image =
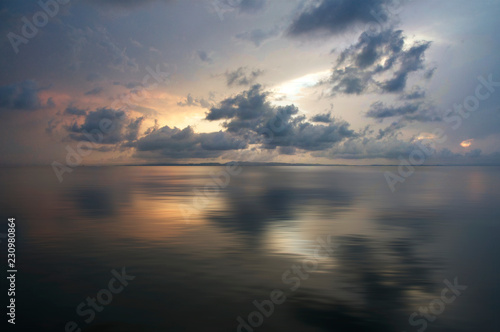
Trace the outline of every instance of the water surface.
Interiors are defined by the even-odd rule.
[[[218,187],[212,181],[224,167],[80,167],[65,176],[60,184],[51,168],[28,168],[3,168],[0,177],[0,215],[4,221],[9,215],[17,218],[18,301],[16,330],[64,331],[66,323],[73,320],[84,331],[238,331],[238,316],[248,321],[248,315],[256,310],[253,301],[269,300],[271,291],[281,289],[287,298],[254,331],[416,331],[424,325],[409,325],[409,316],[441,296],[445,279],[452,281],[456,278],[469,287],[428,324],[427,331],[498,331],[500,240],[500,169],[496,167],[422,167],[392,194],[382,174],[391,167],[243,167],[241,174],[230,176],[228,186]],[[124,268],[135,277],[89,324],[75,311],[79,304],[108,286],[112,271]],[[282,280],[284,273],[306,261],[318,264],[294,291]],[[332,254],[315,259],[318,237],[331,240]],[[1,259],[5,260],[6,244],[2,241]]]

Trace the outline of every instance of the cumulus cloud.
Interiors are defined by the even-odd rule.
[[[425,52],[430,46],[430,42],[422,41],[416,42],[411,45],[407,45],[403,31],[389,29],[376,34],[362,33],[357,43],[342,51],[338,58],[331,77],[328,82],[332,85],[332,94],[342,93],[347,94],[360,94],[366,92],[399,93],[404,90],[410,73],[425,69]],[[393,76],[388,79],[381,78],[382,74]]]
[[[289,154],[296,148],[308,151],[324,150],[346,138],[356,136],[353,130],[349,129],[349,124],[345,121],[330,119],[329,125],[315,125],[307,121],[303,115],[298,115],[299,109],[293,105],[283,106],[273,106],[267,99],[270,94],[262,89],[261,85],[254,85],[252,88],[236,96],[225,99],[216,107],[211,108],[205,119],[212,121],[219,120],[226,120],[222,125],[227,131],[248,139],[251,143],[260,144],[264,149],[287,148],[282,150]]]
[[[386,22],[389,18],[387,12],[387,6],[392,6],[393,0],[322,0],[320,1],[312,1],[310,5],[303,9],[293,21],[288,31],[288,35],[295,36],[320,32],[324,32],[335,35],[342,33],[360,24],[365,24],[373,22]]]
[[[225,152],[231,150],[245,149],[247,146],[246,142],[228,133],[223,132],[205,133],[195,133],[193,129],[189,126],[183,129],[175,128],[167,126],[154,130],[148,135],[140,139],[136,145],[140,157],[142,152],[149,152],[158,157],[165,157],[177,159],[194,158],[214,158],[219,156]]]
[[[103,137],[99,140],[99,144],[116,145],[137,140],[139,135],[139,129],[145,117],[132,119],[123,111],[106,108],[101,108],[86,114],[84,122],[81,125],[76,122],[66,128],[71,139],[77,141],[92,141],[92,137]],[[75,113],[79,111],[69,111]]]

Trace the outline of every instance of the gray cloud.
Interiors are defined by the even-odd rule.
[[[247,13],[254,13],[260,11],[264,8],[266,4],[266,0],[241,0],[239,3],[239,8],[240,12]],[[231,1],[234,2],[234,0]]]
[[[334,120],[331,115],[331,113],[326,113],[324,114],[320,114],[316,115],[313,117],[311,119],[312,122],[329,123],[333,122]]]
[[[357,138],[352,138],[347,140],[325,152],[316,153],[315,156],[320,157],[325,157],[333,159],[396,159],[400,156],[406,156],[419,147],[414,143],[400,140],[395,137],[389,137],[382,140],[374,138],[362,137]]]
[[[394,138],[401,134],[400,129],[404,128],[406,124],[403,120],[398,122],[394,122],[389,126],[384,129],[380,129],[377,138],[379,140],[385,138]]]
[[[321,32],[326,32],[335,35],[346,31],[357,25],[380,21],[384,22],[389,19],[385,6],[392,6],[392,0],[322,0],[320,1],[314,1],[307,7],[295,18],[288,30],[288,34],[292,36],[298,36],[306,34]],[[385,13],[384,15],[374,16],[371,12],[380,13]]]
[[[139,128],[144,118],[132,119],[123,111],[105,108],[101,108],[94,111],[87,113],[84,122],[80,125],[75,122],[66,128],[69,133],[69,137],[76,141],[91,141],[90,136],[88,135],[101,136],[102,134],[102,139],[98,140],[100,144],[105,144],[109,145],[114,144],[129,143],[138,139]]]
[[[211,64],[212,62],[213,64],[213,60],[207,52],[199,50],[196,54],[197,54],[198,58],[203,62]]]
[[[70,106],[65,109],[64,114],[71,115],[81,116],[85,116],[87,115],[87,111],[82,109],[79,109],[75,107]]]
[[[268,31],[263,30],[259,28],[244,32],[236,35],[236,38],[241,40],[248,41],[252,42],[256,47],[258,47],[264,43],[265,41],[270,39],[279,35],[279,29],[278,27],[274,27],[274,28]]]
[[[228,71],[224,74],[226,78],[227,84],[229,87],[234,86],[246,86],[252,84],[259,76],[263,74],[263,71],[258,69],[248,72],[247,67],[240,67],[233,71]]]
[[[38,93],[40,90],[37,85],[35,81],[31,80],[27,80],[22,82],[4,86],[0,86],[0,109],[21,110],[36,110],[42,108],[42,103]]]
[[[104,89],[101,87],[98,87],[94,88],[84,93],[84,95],[89,96],[97,95],[101,94],[101,93]]]
[[[433,107],[421,102],[412,102],[394,106],[387,106],[381,102],[376,102],[371,105],[369,110],[366,114],[368,117],[380,120],[387,118],[400,117],[407,121],[432,122],[441,121],[442,117]]]
[[[315,125],[306,121],[304,116],[298,115],[299,109],[293,105],[283,106],[273,106],[267,100],[269,93],[262,90],[261,85],[255,85],[251,89],[236,96],[223,100],[218,107],[213,107],[207,114],[206,119],[211,121],[218,120],[227,120],[222,125],[230,132],[246,138],[250,142],[259,144],[266,149],[288,147],[288,149],[280,149],[289,155],[295,148],[310,151],[324,150],[348,137],[356,137],[354,131],[350,130],[347,122],[331,119],[328,125]]]
[[[205,133],[195,133],[191,126],[184,129],[166,127],[154,130],[148,135],[140,139],[137,143],[137,151],[142,152],[149,152],[159,157],[165,157],[178,159],[181,158],[212,158],[220,156],[223,153],[230,150],[237,150],[246,148],[247,144],[242,140],[235,137],[228,133],[223,132]]]
[[[366,92],[400,93],[405,89],[409,73],[425,69],[424,60],[425,51],[430,47],[430,42],[416,42],[407,49],[405,39],[402,31],[389,29],[373,35],[366,32],[362,33],[357,43],[344,50],[339,56],[329,81],[332,86],[332,93],[359,94]],[[392,74],[392,78],[382,81],[378,77],[382,74]]]
[[[416,86],[412,88],[412,90],[400,96],[400,99],[403,100],[409,100],[422,99],[426,97],[426,91],[424,90],[419,86]]]

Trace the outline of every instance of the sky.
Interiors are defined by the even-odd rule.
[[[33,1],[3,0],[0,4],[0,134],[0,165],[96,165],[227,162],[232,161],[365,165],[376,164],[397,164],[407,160],[412,164],[445,164],[500,165],[500,40],[497,34],[500,29],[500,1],[428,0],[51,0]]]

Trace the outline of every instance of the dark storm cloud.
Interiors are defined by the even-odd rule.
[[[264,149],[272,149],[286,147],[283,151],[287,154],[294,152],[294,148],[310,151],[324,150],[349,137],[356,137],[355,133],[349,129],[349,124],[343,121],[331,119],[328,125],[315,125],[306,121],[304,116],[298,115],[299,109],[293,105],[283,106],[273,106],[267,100],[269,93],[262,90],[261,85],[255,85],[251,89],[236,96],[223,100],[218,107],[213,107],[207,114],[206,119],[211,121],[223,119],[227,121],[222,124],[227,131],[245,137],[253,143],[259,143]]]
[[[119,144],[132,141],[137,140],[138,136],[139,128],[144,118],[131,119],[124,111],[122,111],[104,108],[100,108],[95,111],[90,112],[86,115],[84,123],[80,125],[75,122],[70,126],[66,128],[69,133],[69,137],[76,141],[91,141],[91,137],[97,137],[102,136],[98,143],[111,145],[112,144]]]
[[[240,67],[233,71],[228,71],[224,74],[226,78],[227,84],[228,87],[235,86],[246,86],[252,84],[256,78],[263,74],[263,70],[253,70],[249,72],[246,67]]]
[[[380,120],[387,118],[400,117],[405,120],[409,121],[430,122],[441,121],[442,117],[433,107],[420,102],[407,103],[395,106],[388,106],[381,102],[376,102],[371,105],[369,110],[366,115],[368,117]]]
[[[88,96],[97,95],[101,94],[101,93],[104,89],[101,87],[96,87],[91,90],[84,93],[84,95]]]
[[[389,18],[387,14],[381,15],[376,14],[382,12],[386,13],[386,6],[392,6],[393,0],[322,0],[320,1],[313,1],[311,5],[304,9],[294,20],[288,30],[289,35],[296,36],[318,32],[325,32],[336,35],[343,32],[359,24],[366,24],[372,22],[386,22]],[[372,14],[372,10],[376,15]]]
[[[389,29],[374,35],[366,32],[362,33],[357,43],[346,49],[340,54],[329,81],[332,86],[332,93],[357,94],[368,92],[400,93],[404,90],[410,73],[425,69],[425,53],[430,46],[430,42],[416,42],[408,48],[402,31]],[[389,74],[393,77],[385,80],[378,78],[383,74]]]
[[[35,81],[31,80],[27,80],[22,82],[8,85],[0,87],[0,109],[21,110],[36,110],[42,108],[42,103],[40,99],[39,94],[40,89],[37,85]]]
[[[172,158],[212,158],[217,157],[226,151],[243,149],[248,146],[245,142],[225,132],[203,133],[195,133],[193,129],[189,126],[184,129],[166,127],[152,131],[150,134],[140,139],[137,143],[137,151],[142,152],[152,152],[160,156]]]

